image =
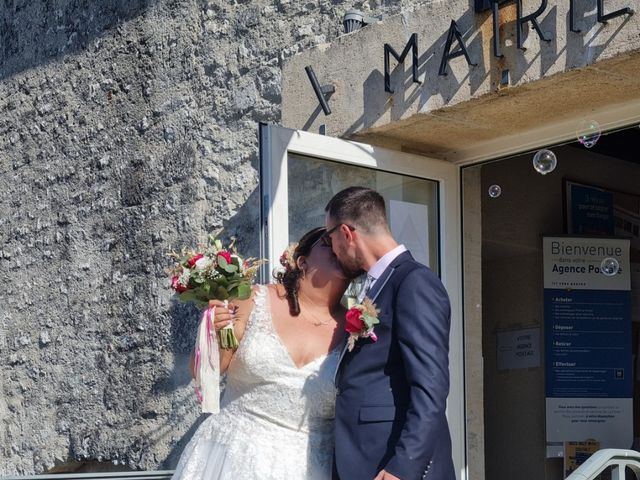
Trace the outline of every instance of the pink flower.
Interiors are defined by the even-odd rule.
[[[181,293],[189,289],[186,287],[179,282],[179,277],[177,276],[173,276],[171,282],[172,286],[177,293]]]
[[[364,323],[361,317],[362,313],[361,310],[356,307],[353,307],[347,311],[346,316],[345,330],[349,333],[357,333],[361,331],[364,327]]]
[[[231,253],[227,251],[223,250],[220,250],[222,251],[217,252],[217,256],[220,256],[224,258],[228,264],[232,264],[232,260]]]
[[[192,268],[194,267],[196,262],[200,259],[203,258],[203,254],[197,254],[192,257],[192,258],[188,260],[188,265],[191,269]]]

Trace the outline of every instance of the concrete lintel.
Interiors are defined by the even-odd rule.
[[[515,48],[516,12],[513,3],[501,8],[499,18],[502,58],[493,56],[493,26],[490,12],[476,14],[466,1],[455,0],[450,2],[435,2],[394,17],[295,56],[285,65],[283,75],[283,122],[284,126],[316,132],[324,124],[327,134],[428,155],[461,163],[477,160],[486,156],[482,152],[500,147],[507,153],[514,149],[519,138],[524,141],[520,148],[535,147],[534,136],[567,137],[575,128],[576,119],[584,117],[598,121],[604,129],[617,127],[612,110],[640,102],[640,22],[639,15],[617,17],[606,24],[597,23],[594,13],[577,9],[574,13],[580,34],[569,31],[569,2],[553,0],[539,20],[543,31],[552,41],[543,42],[533,29],[525,29],[525,51]],[[392,95],[384,90],[384,44],[388,43],[399,53],[413,33],[418,33],[419,84],[412,81],[410,53],[400,67],[392,58]],[[463,56],[451,59],[446,77],[437,74],[451,20],[456,20],[475,66],[469,66]],[[312,65],[321,83],[335,85],[335,92],[329,100],[333,115],[325,116],[320,110],[304,70],[307,65]],[[621,8],[625,2],[621,0],[607,3],[607,9]],[[501,83],[508,70],[509,86]]]

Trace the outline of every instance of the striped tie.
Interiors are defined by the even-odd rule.
[[[357,300],[358,304],[362,303],[368,292],[375,278],[368,274],[367,275],[366,279],[358,295]]]

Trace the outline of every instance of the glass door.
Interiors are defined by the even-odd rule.
[[[261,187],[262,216],[261,220],[262,256],[270,261],[264,271],[262,281],[269,281],[271,270],[288,244],[298,239],[307,230],[324,224],[324,207],[334,194],[351,185],[365,186],[376,189],[385,198],[390,226],[394,237],[411,251],[415,259],[428,266],[439,275],[449,293],[452,307],[452,324],[450,342],[450,374],[451,384],[447,413],[452,436],[454,460],[459,479],[466,478],[464,398],[463,342],[460,275],[459,168],[447,162],[320,135],[268,125],[260,125]]]

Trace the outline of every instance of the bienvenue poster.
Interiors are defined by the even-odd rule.
[[[548,456],[554,456],[551,444],[569,441],[598,440],[602,448],[630,448],[633,442],[633,404],[630,269],[629,251],[630,241],[626,239],[595,237],[561,237],[544,237],[543,243],[544,263],[545,375],[546,403],[546,435]],[[613,257],[619,264],[619,270],[613,275],[605,275],[601,270],[602,260]]]

